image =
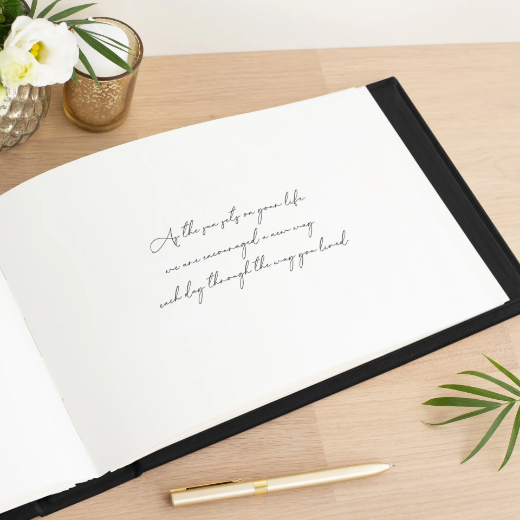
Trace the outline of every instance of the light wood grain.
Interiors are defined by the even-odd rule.
[[[458,371],[472,369],[493,372],[480,353],[484,352],[519,373],[520,318],[516,318],[428,356],[269,423],[161,467],[104,494],[52,515],[52,520],[157,520],[308,519],[467,520],[514,519],[519,512],[520,446],[505,469],[496,473],[507,447],[511,416],[483,451],[465,465],[458,464],[472,450],[492,420],[487,415],[437,429],[421,423],[446,417],[449,413],[420,406],[424,400],[443,393],[436,385],[469,380],[469,376],[455,376]],[[143,61],[131,115],[125,126],[107,135],[88,135],[69,124],[62,113],[60,87],[54,87],[52,108],[42,129],[22,147],[0,155],[0,193],[43,171],[105,148],[178,127],[291,102],[396,75],[517,256],[520,252],[520,44],[494,44],[282,52],[153,58]],[[253,478],[371,461],[395,463],[396,467],[380,476],[354,482],[174,510],[168,504],[167,491],[170,487],[232,477]]]

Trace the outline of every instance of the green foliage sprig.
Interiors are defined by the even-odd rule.
[[[442,385],[438,388],[444,388],[484,397],[492,400],[488,400],[460,397],[442,397],[429,400],[422,404],[432,406],[444,406],[470,408],[479,408],[477,410],[460,415],[440,423],[425,423],[434,426],[441,426],[480,415],[502,408],[489,429],[476,447],[461,463],[465,463],[483,448],[508,414],[520,400],[520,379],[489,357],[485,356],[493,365],[516,385],[514,386],[481,372],[473,371],[464,371],[459,373],[475,376],[491,382],[513,394],[515,397],[471,386],[454,384]],[[520,428],[520,406],[517,411],[507,451],[499,471],[507,464],[513,452],[518,436]]]
[[[11,25],[18,16],[24,16],[24,7],[20,0],[0,0],[0,50],[3,50],[3,44],[11,29]]]

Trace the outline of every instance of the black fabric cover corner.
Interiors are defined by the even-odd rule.
[[[283,415],[409,362],[510,318],[520,313],[520,265],[499,233],[399,83],[394,77],[366,86],[426,176],[511,300],[498,308],[402,348],[384,356],[231,420],[160,450],[126,467],[97,479],[81,484],[70,490],[25,505],[0,515],[0,520],[28,520],[38,516],[45,516],[101,493],[139,476],[147,471]]]

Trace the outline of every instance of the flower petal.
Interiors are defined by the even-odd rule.
[[[43,44],[34,69],[33,85],[38,86],[43,86],[66,82],[71,77],[74,66],[78,60],[78,49],[75,37],[68,28],[66,23],[54,24],[43,18],[33,20],[28,17],[24,16],[17,18],[13,24],[11,32],[5,43],[5,48],[18,48],[28,52],[36,43]]]

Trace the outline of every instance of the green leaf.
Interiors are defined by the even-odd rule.
[[[72,75],[71,78],[74,82],[77,86],[78,84],[78,80],[77,75],[75,70],[73,69]]]
[[[505,395],[482,389],[470,386],[453,384],[439,386],[439,388],[443,388],[455,390],[480,396],[498,400],[507,401],[515,401],[514,397],[505,396]]]
[[[107,45],[133,56],[133,53],[125,48],[121,47],[119,47],[116,45],[112,43],[102,40],[101,37],[95,36],[93,36],[96,40],[105,45]]]
[[[486,374],[476,371],[463,371],[458,374],[464,374],[473,375],[489,381],[494,383],[508,391],[520,397],[520,390],[500,380]]]
[[[118,45],[113,45],[108,42],[101,42],[111,46],[118,48],[117,46],[119,46],[121,51],[127,49],[132,52],[131,48],[119,42],[118,41],[107,36],[96,33],[96,32],[85,29],[81,29],[84,31],[90,34],[97,39],[104,38],[109,40]],[[124,51],[127,52],[129,51]]]
[[[11,25],[17,17],[28,13],[29,10],[25,8],[24,4],[22,4],[20,0],[1,0],[0,3],[1,10],[0,17],[0,21],[2,25],[0,29],[0,48],[2,47],[4,42],[8,35]]]
[[[503,404],[484,400],[467,398],[457,397],[443,397],[431,399],[422,404],[424,405],[437,406],[444,406],[467,407],[476,407],[480,408],[483,407],[493,409],[503,406]]]
[[[129,55],[134,56],[134,55],[131,49],[127,51],[127,48],[120,47],[112,43],[102,40],[100,36],[93,35],[94,38],[101,43],[105,45],[108,45],[119,50],[128,54]]]
[[[78,35],[88,44],[95,50],[114,63],[119,66],[131,73],[134,74],[133,70],[128,63],[103,44],[94,38],[89,34],[82,29],[76,27],[75,30]]]
[[[79,48],[79,57],[81,61],[86,68],[87,70],[98,87],[101,88],[101,86],[95,73],[87,58],[86,57],[83,52]]]
[[[42,18],[46,16],[54,7],[60,0],[56,0],[50,4],[45,8],[38,14],[37,18]]]
[[[39,0],[32,0],[31,6],[30,10],[29,15],[30,18],[34,18],[35,11],[37,6],[37,1]]]
[[[512,402],[506,406],[503,411],[499,414],[489,429],[480,442],[476,447],[468,456],[462,463],[464,463],[473,457],[488,441],[499,426],[503,420],[516,403]],[[516,436],[515,439],[516,442]]]
[[[75,25],[83,25],[94,24],[113,25],[106,22],[98,21],[99,20],[78,19],[74,19],[72,20],[64,20],[64,24],[65,23],[70,26]]]
[[[515,419],[507,451],[503,462],[499,469],[499,471],[506,465],[510,458],[514,449],[520,428],[520,408],[519,406]]]
[[[520,387],[520,379],[519,379],[506,369],[496,362],[487,356],[484,355],[493,365],[511,380],[518,386]]]
[[[25,8],[23,4],[18,0],[0,0],[0,6],[2,9],[2,16],[10,23],[19,16],[24,14],[24,10]]]
[[[96,3],[91,3],[87,4],[84,4],[64,10],[48,18],[49,21],[54,22],[62,19],[72,15],[78,12],[94,5],[96,5]]]
[[[455,422],[476,416],[480,415],[481,414],[489,412],[495,409],[496,408],[490,408],[486,407],[479,410],[478,410],[457,416],[451,419],[444,422],[438,423],[426,423],[424,424],[435,426],[439,425],[443,425]]]

